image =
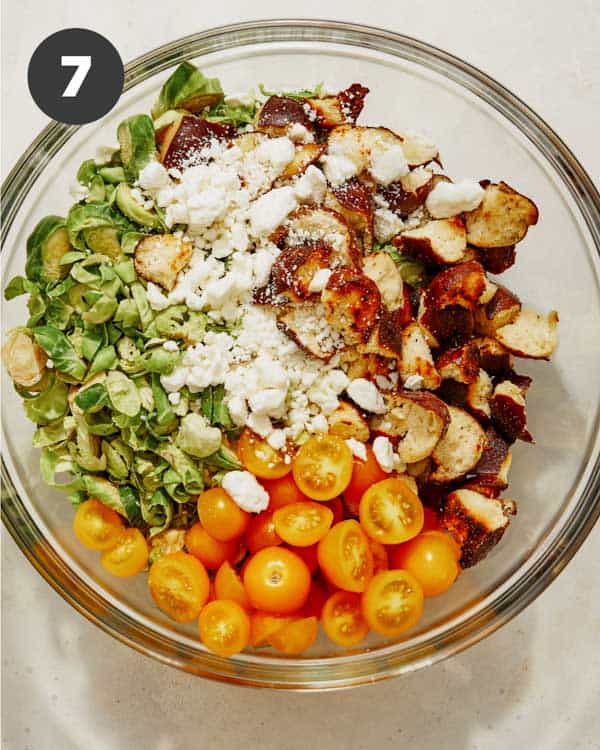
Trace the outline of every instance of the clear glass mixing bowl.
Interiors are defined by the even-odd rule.
[[[2,192],[4,214],[2,265],[5,280],[24,269],[25,239],[39,217],[69,208],[68,187],[79,164],[101,145],[114,143],[117,123],[130,113],[147,111],[169,69],[185,59],[194,60],[208,75],[220,77],[226,90],[242,91],[262,81],[271,88],[299,88],[321,81],[336,90],[358,80],[372,89],[362,121],[429,132],[439,145],[450,175],[503,178],[534,199],[541,210],[541,220],[519,247],[518,264],[505,275],[507,284],[527,302],[544,311],[555,307],[560,313],[560,346],[551,364],[522,361],[519,369],[535,379],[527,405],[537,445],[515,447],[510,493],[518,502],[519,512],[502,542],[480,566],[466,572],[446,595],[427,602],[425,616],[409,637],[397,643],[374,638],[352,652],[340,652],[322,638],[303,658],[289,658],[264,651],[224,659],[208,653],[198,641],[194,626],[179,626],[167,620],[150,602],[144,575],[124,582],[104,575],[95,556],[76,543],[71,530],[72,509],[63,495],[47,488],[39,476],[37,452],[29,444],[33,430],[6,375],[2,373],[3,521],[32,564],[67,601],[100,627],[140,651],[197,675],[249,685],[308,690],[319,690],[358,685],[426,666],[475,643],[521,611],[555,578],[582,543],[599,514],[600,263],[600,196],[582,167],[552,130],[517,98],[489,77],[458,59],[418,41],[376,29],[331,22],[286,20],[243,24],[201,32],[152,51],[126,66],[125,91],[117,107],[103,121],[80,128],[52,123],[35,140],[6,179]],[[3,330],[23,322],[27,314],[21,298],[3,306]]]

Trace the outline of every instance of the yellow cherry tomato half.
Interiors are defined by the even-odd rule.
[[[273,632],[269,637],[269,641],[272,647],[279,651],[288,655],[296,655],[301,653],[311,646],[316,639],[318,632],[318,621],[316,617],[313,616],[294,620]]]
[[[307,496],[302,493],[296,484],[291,473],[278,479],[270,480],[263,480],[262,483],[269,495],[269,503],[268,510],[273,511],[288,504],[308,500]]]
[[[251,625],[250,638],[250,644],[255,647],[266,645],[270,641],[270,637],[279,629],[285,625],[294,621],[295,617],[287,615],[279,615],[271,613],[258,611],[253,611],[250,616]]]
[[[198,617],[202,608],[209,598],[210,590],[210,583],[208,575],[204,566],[197,558],[182,551],[161,556],[151,567],[148,578],[148,585],[152,596],[157,606],[170,617],[177,622],[184,623],[190,622]]]
[[[221,656],[228,657],[240,652],[248,645],[250,636],[250,620],[246,611],[236,601],[216,599],[205,606],[200,613],[199,622],[199,633],[202,641],[209,650]]]
[[[392,563],[394,567],[407,570],[419,581],[426,597],[436,596],[448,590],[456,579],[460,571],[457,555],[457,546],[453,539],[443,532],[439,531],[428,531],[395,548],[392,554]]]
[[[364,639],[369,631],[369,627],[363,615],[361,605],[361,595],[353,592],[343,591],[337,591],[328,598],[323,608],[321,616],[323,627],[327,635],[333,642],[346,647],[355,645]]]
[[[208,570],[216,570],[225,561],[232,561],[237,557],[239,549],[239,539],[234,539],[225,542],[218,540],[209,535],[203,527],[201,523],[197,522],[191,527],[187,531],[185,535],[185,546],[188,552],[199,559]]]
[[[103,553],[101,557],[101,564],[110,574],[120,577],[127,577],[135,575],[143,571],[147,567],[149,552],[147,543],[141,532],[134,528],[128,528],[121,531],[111,548]]]
[[[214,598],[231,600],[235,601],[246,610],[250,610],[250,605],[248,597],[241,579],[237,572],[227,560],[219,568],[214,579]]]
[[[240,437],[237,448],[238,455],[245,468],[257,477],[265,479],[275,479],[280,478],[290,473],[292,466],[290,459],[286,454],[271,447],[268,442],[250,430],[246,428]]]
[[[401,478],[390,478],[374,484],[364,493],[359,505],[359,514],[361,526],[369,537],[384,544],[395,544],[409,540],[418,534],[423,527],[424,517],[423,505],[417,496]]]
[[[284,506],[273,513],[273,520],[277,534],[288,544],[299,547],[308,547],[319,541],[327,532],[331,526],[333,519],[333,511],[329,508],[320,503],[305,501]]]
[[[207,533],[216,540],[226,542],[239,537],[244,533],[250,521],[250,514],[241,509],[224,489],[218,487],[203,492],[198,498],[197,505],[199,518],[202,526]]]
[[[314,500],[324,501],[333,499],[343,492],[351,481],[353,462],[350,449],[343,439],[337,436],[328,434],[313,435],[301,446],[292,463],[292,471],[295,482],[299,488],[305,495]]]
[[[339,588],[359,593],[364,591],[373,573],[373,556],[369,541],[357,520],[349,519],[334,525],[321,540],[318,545],[317,552],[318,560],[321,570],[330,583]]]
[[[80,504],[76,511],[73,522],[73,528],[75,535],[81,544],[89,549],[104,551],[111,548],[122,530],[123,524],[121,517],[114,511],[95,499],[91,498]]]
[[[397,637],[415,625],[421,616],[423,608],[423,590],[417,579],[410,572],[403,570],[389,570],[378,573],[370,582],[362,596],[362,611],[365,619],[370,628],[381,635],[388,637]]]

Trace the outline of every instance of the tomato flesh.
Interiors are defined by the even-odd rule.
[[[323,573],[332,584],[342,589],[359,593],[364,591],[373,573],[373,556],[370,548],[369,541],[358,522],[352,519],[348,519],[339,523],[332,527],[319,543],[317,554],[320,567]]]
[[[240,652],[248,645],[250,637],[250,619],[245,610],[236,601],[216,599],[205,606],[200,613],[199,622],[199,631],[201,640],[208,649],[221,656],[228,657]]]
[[[112,547],[101,555],[101,564],[111,574],[118,577],[127,577],[135,575],[143,571],[147,566],[149,554],[147,542],[141,532],[134,528],[122,529]]]
[[[270,635],[269,640],[270,644],[277,650],[288,655],[296,655],[301,653],[312,645],[316,639],[318,631],[318,622],[315,616],[294,620],[280,628]]]
[[[89,549],[104,551],[110,549],[116,541],[123,527],[122,518],[114,511],[95,499],[91,498],[78,505],[73,522],[73,528],[75,535],[81,544]]]
[[[378,573],[370,582],[362,597],[362,611],[365,619],[370,628],[381,635],[389,637],[397,637],[415,625],[420,618],[423,607],[423,590],[417,579],[410,572],[403,570],[389,570]]]
[[[381,468],[375,457],[371,446],[367,444],[366,449],[367,457],[366,461],[356,458],[354,458],[350,483],[344,491],[344,502],[351,515],[358,516],[360,500],[367,489],[374,484],[387,478],[389,476]]]
[[[271,613],[286,614],[299,610],[305,603],[309,593],[311,580],[310,572],[302,559],[291,551],[282,547],[268,547],[260,550],[250,558],[243,572],[243,581],[250,603],[254,608]]]
[[[447,591],[456,579],[460,571],[457,555],[457,546],[453,539],[443,532],[437,531],[429,531],[420,534],[412,540],[398,546],[392,553],[392,563],[395,567],[407,570],[419,581],[426,597],[436,596]]]
[[[246,469],[257,477],[265,479],[277,479],[289,474],[292,468],[290,457],[286,454],[271,447],[268,442],[250,430],[246,428],[240,437],[237,450],[240,460]]]
[[[356,644],[363,640],[369,631],[369,627],[363,615],[361,607],[361,595],[353,592],[339,591],[329,597],[325,603],[322,613],[322,623],[326,634],[336,644],[348,647]]]
[[[282,539],[277,532],[273,517],[273,511],[266,510],[252,517],[246,530],[245,539],[248,550],[252,554],[265,547],[276,546],[282,543]]]
[[[315,502],[305,501],[284,506],[273,513],[273,519],[278,536],[290,545],[301,547],[308,547],[318,542],[328,532],[333,520],[333,513],[331,509]]]
[[[395,544],[406,541],[419,533],[423,527],[424,517],[423,507],[418,497],[401,478],[388,478],[370,487],[364,494],[360,502],[359,510],[360,522],[366,534],[373,539],[384,544]]]
[[[199,560],[190,554],[181,551],[165,555],[154,562],[150,569],[148,580],[150,592],[157,606],[170,617],[176,621],[182,623],[190,622],[198,617],[202,608],[207,601],[210,593],[210,582],[205,568]]]
[[[225,561],[219,568],[216,574],[213,582],[215,599],[225,599],[235,601],[246,610],[250,610],[250,605],[246,591],[239,575],[229,562]]]
[[[346,488],[351,480],[352,470],[352,454],[344,440],[334,435],[327,435],[321,434],[310,437],[301,447],[293,460],[292,471],[294,479],[300,490],[311,499],[322,501],[330,500],[341,494]]]
[[[230,561],[235,559],[238,553],[239,547],[239,542],[235,539],[225,542],[215,539],[208,534],[199,521],[186,531],[185,540],[185,546],[188,552],[198,558],[208,570],[216,570],[226,560]]]
[[[250,521],[250,514],[242,510],[233,500],[226,491],[221,488],[214,488],[202,493],[198,498],[198,515],[202,526],[208,534],[216,540],[226,542],[239,537],[244,533]]]

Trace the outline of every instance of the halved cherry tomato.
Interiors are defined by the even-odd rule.
[[[239,537],[244,533],[250,521],[251,516],[237,505],[224,489],[217,487],[204,492],[198,497],[198,515],[201,523],[206,532],[215,539],[226,542]]]
[[[292,465],[288,455],[276,450],[270,446],[268,442],[250,430],[246,428],[240,437],[237,450],[240,460],[246,469],[257,477],[265,479],[274,479],[282,477],[290,473]]]
[[[329,581],[339,588],[350,591],[363,592],[373,574],[373,557],[368,538],[357,521],[350,519],[341,522],[332,527],[319,543],[317,552],[319,564],[323,573]]]
[[[305,617],[313,616],[320,620],[323,607],[328,597],[328,594],[324,587],[317,581],[313,579],[308,598],[302,610]]]
[[[439,522],[439,515],[431,508],[427,506],[424,506],[424,521],[423,525],[422,532],[438,530],[440,529]]]
[[[277,534],[272,511],[267,510],[257,514],[252,517],[246,530],[245,539],[247,547],[250,553],[254,553],[265,547],[272,546],[276,546],[282,543],[281,537]]]
[[[374,567],[373,573],[374,575],[383,570],[387,570],[389,567],[388,551],[384,545],[370,538],[370,547],[373,555]]]
[[[141,532],[134,528],[126,528],[121,531],[111,548],[103,553],[101,557],[101,564],[110,574],[120,577],[128,577],[138,574],[147,567],[149,552],[147,543]]]
[[[114,511],[95,499],[91,498],[78,505],[73,522],[73,530],[80,543],[88,549],[99,550],[103,551],[111,548],[122,530],[123,524],[121,517]]]
[[[339,495],[345,490],[351,480],[352,470],[352,453],[344,440],[337,436],[328,434],[319,434],[311,437],[303,444],[294,458],[292,471],[294,479],[301,491],[311,499],[323,501],[330,500]]]
[[[331,510],[333,514],[333,518],[332,525],[344,520],[344,506],[342,501],[340,497],[336,497],[329,501],[322,503]]]
[[[304,560],[311,574],[312,575],[317,570],[319,563],[318,564],[317,552],[318,544],[314,544],[306,547],[293,547],[292,551]]]
[[[231,656],[242,651],[248,645],[250,636],[250,619],[245,610],[235,601],[218,599],[209,603],[202,609],[199,619],[199,631],[201,640],[208,649],[221,656]]]
[[[395,544],[406,541],[417,535],[422,529],[424,518],[423,507],[417,495],[399,478],[388,478],[370,487],[364,494],[361,500],[359,510],[361,526],[369,537],[384,544]]]
[[[385,479],[389,476],[380,466],[376,459],[371,446],[367,444],[366,448],[367,456],[367,460],[363,461],[355,457],[353,463],[352,475],[350,483],[344,492],[344,502],[350,513],[358,517],[360,500],[367,489],[374,484]]]
[[[362,613],[361,604],[361,595],[353,592],[338,591],[328,598],[323,608],[322,615],[322,623],[327,636],[335,643],[347,647],[357,644],[365,638],[369,631],[369,627]]]
[[[410,572],[403,570],[389,570],[378,573],[370,582],[362,597],[362,612],[367,623],[374,631],[384,636],[395,637],[400,635],[415,625],[422,613],[423,607],[423,590],[417,579]]]
[[[205,568],[197,558],[182,551],[165,555],[152,564],[148,577],[148,585],[152,596],[157,606],[170,617],[178,622],[183,623],[189,622],[197,618],[208,599],[210,592],[210,582]]]
[[[395,568],[400,568],[408,571],[419,581],[426,597],[436,596],[446,591],[455,581],[460,571],[457,554],[458,546],[450,536],[440,531],[428,531],[397,547],[392,554],[392,563]]]
[[[316,617],[305,617],[307,618],[297,619],[279,629],[272,633],[269,639],[270,644],[277,650],[288,655],[294,655],[299,654],[311,646],[316,639],[318,632],[318,622]]]
[[[310,589],[311,577],[308,568],[302,559],[291,551],[282,547],[266,547],[251,557],[243,572],[243,581],[251,605],[256,609],[279,614],[288,614],[301,608],[306,601]]]
[[[270,480],[263,479],[262,483],[269,495],[269,503],[268,510],[273,511],[288,504],[308,500],[308,497],[302,493],[296,484],[291,473],[278,479]]]
[[[286,625],[294,621],[295,617],[287,615],[279,615],[265,612],[255,611],[250,616],[251,625],[250,638],[250,644],[255,647],[261,646],[268,643],[272,634]]]
[[[227,560],[219,568],[214,579],[214,598],[231,600],[235,601],[246,610],[250,609],[250,605],[249,600],[241,579],[237,572]]]
[[[208,570],[216,570],[225,560],[233,561],[238,554],[239,544],[238,540],[234,539],[226,542],[217,540],[208,534],[200,522],[196,522],[186,533],[185,538],[185,546],[188,552],[199,559]]]
[[[327,532],[332,524],[333,512],[328,508],[319,503],[308,501],[283,506],[273,513],[273,519],[277,533],[288,544],[299,547],[306,547],[317,543]]]

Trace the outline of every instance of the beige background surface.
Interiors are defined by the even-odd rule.
[[[54,593],[26,562],[4,530],[2,554],[2,747],[8,750],[153,750],[259,748],[269,750],[393,748],[497,750],[513,747],[546,750],[590,750],[600,748],[600,555],[600,532],[597,528],[566,571],[526,612],[489,639],[452,660],[404,678],[348,692],[308,696],[251,690],[209,683],[175,671],[136,654],[89,624]],[[201,28],[252,18],[283,17],[326,17],[367,23],[413,35],[456,54],[491,74],[525,100],[557,130],[597,181],[600,174],[600,55],[600,10],[596,0],[577,0],[568,4],[554,0],[505,0],[501,3],[435,0],[358,3],[354,0],[294,3],[268,1],[204,3],[183,0],[167,5],[144,0],[98,0],[95,4],[72,0],[9,0],[3,4],[2,51],[2,168],[6,171],[47,120],[30,99],[26,87],[26,65],[37,43],[53,31],[70,26],[90,27],[110,37],[126,61],[155,46]]]

